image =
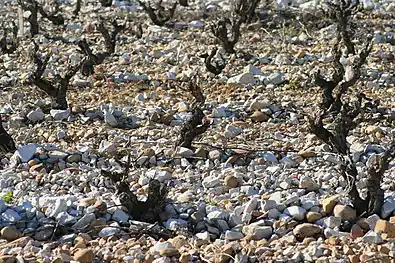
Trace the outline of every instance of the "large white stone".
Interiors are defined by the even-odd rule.
[[[249,73],[243,73],[228,79],[227,83],[230,84],[242,84],[244,85],[251,84],[255,85],[256,83],[256,79],[255,79],[253,74]]]
[[[20,158],[22,162],[27,162],[32,159],[36,151],[37,147],[37,145],[32,143],[25,145],[19,147],[16,152],[15,151],[16,156]]]
[[[66,119],[70,116],[71,112],[71,110],[69,109],[63,110],[59,110],[53,109],[49,111],[51,112],[50,113],[52,117],[56,120],[62,120]]]
[[[297,206],[293,206],[289,207],[284,210],[284,214],[288,215],[292,217],[297,220],[303,220],[305,218],[306,210],[304,208]]]

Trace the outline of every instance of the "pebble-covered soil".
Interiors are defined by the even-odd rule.
[[[0,54],[0,109],[6,130],[15,140],[17,150],[2,157],[0,175],[0,262],[139,262],[154,263],[181,262],[395,262],[395,167],[391,162],[382,183],[386,198],[380,214],[358,219],[346,193],[347,184],[339,173],[342,158],[330,152],[328,146],[309,132],[307,120],[316,110],[321,99],[321,90],[313,84],[312,73],[318,69],[329,72],[336,27],[330,24],[308,23],[280,15],[286,2],[292,2],[291,10],[300,16],[318,8],[315,1],[278,1],[266,11],[262,2],[259,10],[265,19],[242,27],[242,36],[236,47],[236,54],[226,54],[209,30],[215,16],[227,14],[231,1],[195,0],[188,7],[178,6],[173,19],[164,27],[155,26],[137,3],[114,1],[111,7],[102,7],[94,1],[83,1],[80,16],[72,18],[75,1],[65,1],[59,6],[66,17],[66,26],[56,26],[39,16],[40,33],[34,37],[42,53],[53,52],[44,76],[51,79],[65,72],[68,62],[76,63],[82,59],[78,46],[48,39],[48,35],[71,40],[87,38],[93,51],[103,50],[103,38],[96,28],[100,16],[109,22],[116,17],[121,21],[128,20],[126,29],[119,33],[115,53],[95,68],[95,74],[85,78],[79,71],[71,80],[67,98],[70,107],[66,110],[50,109],[51,99],[27,80],[35,68],[32,57],[34,46],[29,38],[29,13],[25,11],[24,36],[13,54]],[[394,20],[395,4],[392,0],[366,1],[355,18],[359,25],[357,47],[365,41],[367,33],[372,34],[374,43],[372,52],[362,70],[362,76],[352,90],[362,91],[371,99],[380,99],[380,108],[348,135],[352,157],[361,175],[357,183],[358,190],[366,187],[366,171],[369,158],[384,151],[395,134]],[[129,151],[134,162],[125,181],[140,200],[146,199],[150,180],[157,179],[168,191],[165,209],[160,214],[160,220],[154,224],[134,220],[121,205],[113,182],[101,171],[122,172]],[[205,97],[204,113],[211,124],[207,132],[195,139],[191,148],[175,147],[181,126],[189,118],[193,98],[186,89],[188,81],[195,75]],[[216,44],[227,64],[222,73],[217,76],[208,72],[200,55],[213,49]],[[0,12],[0,21],[17,21],[17,1],[6,1]],[[138,38],[131,32],[142,24],[143,36]]]

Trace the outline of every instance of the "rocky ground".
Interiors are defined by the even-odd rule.
[[[358,218],[345,192],[347,185],[339,173],[340,158],[329,151],[327,146],[308,131],[307,118],[316,110],[322,94],[312,82],[311,73],[318,68],[325,70],[331,58],[330,52],[335,32],[334,26],[314,27],[274,14],[287,1],[279,1],[272,11],[264,13],[272,20],[243,27],[243,35],[236,47],[237,55],[227,55],[220,49],[228,65],[218,77],[207,71],[200,55],[214,47],[215,41],[208,28],[212,20],[202,19],[203,9],[214,13],[229,9],[229,1],[195,1],[188,7],[179,6],[169,28],[154,26],[137,4],[115,1],[111,7],[104,8],[94,2],[84,1],[80,16],[69,20],[64,28],[57,27],[43,19],[40,28],[47,34],[62,36],[67,39],[86,37],[93,43],[92,48],[100,50],[103,43],[94,26],[99,16],[129,18],[128,29],[120,33],[115,54],[96,67],[94,76],[85,77],[78,73],[72,80],[67,96],[70,108],[66,110],[50,110],[50,98],[34,86],[25,84],[34,67],[31,55],[34,46],[29,39],[22,40],[14,54],[0,55],[0,111],[6,120],[3,125],[16,141],[18,150],[3,157],[0,173],[1,196],[0,203],[1,223],[0,262],[324,262],[391,262],[395,260],[395,205],[394,164],[390,165],[382,184],[386,198],[380,215]],[[391,1],[364,1],[364,10],[357,14],[361,41],[369,28],[373,34],[373,51],[362,71],[362,78],[353,89],[362,90],[371,98],[380,99],[380,108],[371,119],[358,126],[347,139],[351,145],[352,157],[363,176],[370,157],[382,152],[395,133],[394,22],[395,4]],[[153,224],[134,220],[121,205],[113,182],[100,171],[123,171],[128,151],[133,159],[133,166],[126,180],[135,194],[142,200],[146,199],[150,179],[156,179],[169,190],[167,204],[157,223]],[[208,131],[194,141],[192,149],[175,146],[181,126],[189,117],[192,97],[183,85],[195,75],[199,75],[199,84],[206,98],[204,112],[211,123]],[[80,60],[76,47],[48,39],[43,33],[35,37],[42,53],[52,51],[46,77],[62,74],[68,61]],[[16,4],[9,0],[1,12],[2,20],[16,20]],[[298,1],[293,11],[302,14],[315,7],[313,2]],[[139,39],[127,30],[140,23],[143,27],[143,37]],[[60,5],[66,13],[72,13],[73,2]],[[366,178],[362,176],[357,181],[358,190],[366,187]],[[26,35],[30,25],[25,21]]]

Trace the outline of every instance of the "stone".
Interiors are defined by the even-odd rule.
[[[241,134],[242,132],[242,128],[240,127],[235,126],[228,124],[225,128],[224,134],[226,138],[231,139],[229,138],[233,138]]]
[[[86,214],[75,223],[72,227],[72,228],[77,229],[82,229],[89,225],[90,223],[96,219],[95,215],[92,213],[88,213],[90,214]]]
[[[379,219],[381,220],[378,220],[375,226],[374,231],[377,233],[384,233],[386,234],[386,238],[395,238],[395,226],[389,222],[390,221]]]
[[[297,206],[293,206],[289,207],[284,210],[284,214],[288,215],[292,217],[296,220],[298,220],[300,221],[304,219],[306,214],[306,210],[304,208]]]
[[[251,102],[249,110],[250,109],[252,111],[259,111],[270,105],[270,101],[269,100],[265,98],[261,99],[260,98],[256,98]]]
[[[239,240],[243,238],[244,238],[244,234],[240,232],[231,230],[227,230],[225,233],[225,240],[231,241],[234,240]]]
[[[326,218],[323,221],[325,227],[331,228],[333,229],[340,226],[342,222],[341,218],[334,216],[330,216]]]
[[[243,73],[236,76],[229,78],[227,82],[229,84],[240,84],[245,85],[250,84],[255,85],[256,83],[256,81],[253,74],[249,73]]]
[[[7,240],[8,241],[13,241],[21,237],[22,235],[22,233],[16,229],[12,227],[8,226],[4,227],[3,227],[0,232],[2,238]]]
[[[19,222],[22,218],[17,212],[11,209],[6,209],[1,215],[1,220],[6,222],[9,223],[15,223]]]
[[[167,257],[171,257],[180,255],[179,251],[177,250],[179,249],[173,248],[164,248],[159,251],[160,256]]]
[[[276,73],[271,73],[267,78],[268,82],[274,84],[274,85],[278,85],[284,82],[285,81],[284,74],[285,73],[279,72],[274,72]]]
[[[92,249],[79,249],[81,250],[76,250],[78,251],[74,254],[73,259],[78,262],[83,263],[90,263],[94,260],[95,256],[95,255]]]
[[[317,212],[313,212],[309,211],[308,213],[307,211],[306,218],[307,222],[312,223],[322,218],[322,215],[321,214]]]
[[[363,237],[365,233],[364,232],[362,228],[357,224],[354,224],[351,229],[350,234],[351,238],[355,239],[358,238]]]
[[[379,244],[383,243],[383,240],[380,233],[377,233],[371,230],[363,236],[362,240],[367,243],[372,244]]]
[[[128,221],[129,217],[129,215],[121,209],[119,208],[115,210],[112,216],[112,219],[117,222],[122,223],[120,222],[125,223]]]
[[[237,177],[236,177],[232,175],[227,175],[224,179],[224,185],[225,185],[231,188],[235,188],[238,187],[239,183]]]
[[[330,196],[332,197],[325,198],[322,202],[322,207],[324,212],[328,214],[332,213],[335,206],[336,206],[337,202],[338,196]]]
[[[99,153],[105,154],[109,154],[115,152],[117,148],[117,144],[106,140],[102,140],[100,143],[99,148]]]
[[[366,222],[368,223],[369,227],[370,230],[374,230],[376,225],[377,221],[381,219],[380,218],[377,214],[374,214],[366,218]]]
[[[177,154],[178,156],[185,157],[190,157],[194,155],[194,153],[191,149],[184,147],[178,147]]]
[[[389,217],[394,210],[395,212],[395,199],[392,197],[387,197],[384,201],[384,203],[381,208],[381,215],[380,213],[382,219]]]
[[[357,217],[356,212],[352,207],[344,205],[336,205],[333,210],[334,216],[341,218],[342,221],[354,221],[356,218]]]
[[[30,121],[35,122],[42,121],[44,119],[45,115],[42,111],[41,109],[38,109],[30,111],[27,115],[27,117]]]
[[[299,185],[299,187],[302,188],[306,189],[308,191],[315,191],[319,189],[320,187],[317,182],[314,181],[310,176],[304,175],[300,178]]]
[[[267,114],[263,112],[259,111],[255,111],[250,117],[252,121],[257,122],[265,122],[269,120],[270,118],[271,117]]]
[[[37,145],[32,143],[28,143],[30,144],[24,145],[19,147],[16,152],[15,151],[16,156],[20,158],[22,162],[27,162],[32,159],[36,151],[37,147]]]
[[[255,240],[270,239],[273,233],[273,230],[271,226],[260,225],[260,224],[261,223],[257,222],[244,227],[243,228],[243,234],[249,237],[250,239]]]
[[[71,111],[69,108],[65,110],[60,110],[52,109],[50,110],[50,114],[53,118],[55,120],[62,120],[66,119],[70,116],[71,112]]]
[[[107,237],[114,236],[118,234],[119,234],[120,230],[119,228],[111,227],[103,227],[105,228],[101,229],[98,235],[100,236],[98,237]]]
[[[298,238],[303,239],[307,237],[313,237],[316,235],[321,233],[322,231],[322,229],[317,225],[316,225],[309,223],[304,223],[297,225],[293,230],[293,234]]]
[[[45,215],[50,218],[55,218],[61,213],[67,211],[67,205],[66,200],[62,198],[58,198],[54,203],[50,203],[45,212]]]
[[[118,122],[114,116],[110,111],[106,110],[104,110],[104,119],[105,123],[111,126],[112,127],[116,127],[118,126]]]

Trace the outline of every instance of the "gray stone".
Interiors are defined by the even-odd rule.
[[[6,209],[1,215],[1,219],[3,222],[10,223],[15,223],[19,222],[22,218],[17,212],[11,209]]]
[[[82,229],[84,228],[92,222],[92,221],[96,219],[95,215],[92,213],[88,213],[90,214],[86,214],[75,223],[72,227],[72,228],[77,229]]]
[[[243,238],[244,238],[244,234],[240,232],[236,231],[229,230],[225,232],[225,240],[231,241],[234,240],[239,240]]]
[[[250,225],[243,227],[243,234],[244,234],[254,240],[268,239],[272,236],[273,232],[273,231],[272,227],[264,225],[264,222],[259,222],[258,220],[258,222],[250,224]]]
[[[113,236],[119,234],[120,230],[119,228],[111,227],[106,227],[104,228],[100,231],[98,235],[100,236],[98,237],[106,237]]]
[[[219,219],[226,220],[229,218],[229,213],[225,211],[214,211],[209,213],[208,212],[207,217],[210,221],[211,220]]]
[[[245,85],[250,84],[255,85],[256,83],[256,81],[253,74],[249,73],[242,73],[238,75],[228,79],[227,83],[230,84],[240,84]]]
[[[121,209],[119,208],[117,208],[112,215],[112,219],[117,222],[127,222],[129,218],[129,215]]]
[[[111,126],[112,127],[116,127],[118,126],[118,122],[111,112],[107,111],[109,110],[104,110],[104,119],[105,123]]]
[[[59,110],[54,109],[50,110],[50,113],[53,118],[53,119],[58,120],[62,120],[66,119],[70,116],[71,112],[71,110],[69,109],[63,110]]]
[[[56,218],[61,212],[65,212],[67,209],[67,204],[65,199],[58,198],[60,199],[56,199],[55,203],[50,203],[45,212],[45,215],[50,218],[51,217]]]
[[[71,225],[76,223],[77,222],[77,218],[71,215],[66,212],[61,212],[56,216],[56,220],[62,225]]]
[[[395,199],[392,197],[387,197],[385,200],[383,205],[381,209],[381,218],[384,218],[382,219],[389,217],[394,210],[395,212]]]
[[[28,143],[30,144],[24,145],[19,147],[16,152],[15,151],[16,156],[20,158],[22,162],[27,162],[32,159],[36,151],[37,147],[37,145],[32,143]]]
[[[367,243],[372,244],[379,244],[383,243],[383,240],[381,236],[381,233],[377,233],[372,230],[371,230],[363,236],[362,240]]]
[[[174,231],[186,229],[189,222],[183,219],[179,219],[171,218],[169,219],[162,224],[166,227],[166,228]]]
[[[41,121],[44,119],[45,115],[42,111],[41,109],[38,109],[30,111],[27,115],[27,117],[29,120],[34,122]]]
[[[296,220],[303,220],[305,218],[306,210],[304,208],[297,206],[293,206],[286,208],[284,211],[285,214],[288,215],[292,217]]]

